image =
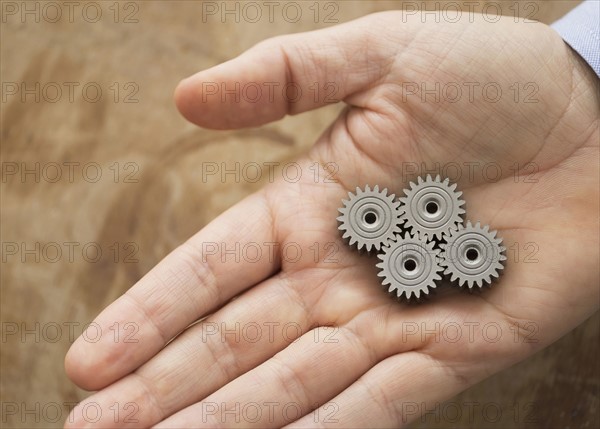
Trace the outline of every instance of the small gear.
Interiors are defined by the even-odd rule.
[[[448,234],[463,222],[461,217],[466,211],[461,207],[465,203],[460,197],[463,193],[456,190],[456,184],[450,184],[448,179],[441,181],[439,174],[434,180],[428,174],[426,178],[418,177],[417,183],[411,182],[410,189],[404,189],[405,196],[399,199],[404,204],[403,219],[406,223],[405,227],[410,229],[411,233],[417,233],[421,235],[427,240],[441,240],[444,234]]]
[[[373,249],[380,250],[397,233],[401,232],[401,217],[400,202],[396,200],[394,194],[387,195],[387,188],[380,191],[377,185],[372,191],[368,184],[364,191],[357,187],[356,194],[348,192],[349,200],[343,200],[344,207],[338,209],[341,214],[337,219],[341,224],[338,229],[344,231],[343,238],[349,238],[350,245],[356,244],[359,250],[364,247],[369,251]]]
[[[377,257],[382,261],[376,265],[380,270],[378,277],[383,277],[382,285],[389,285],[388,291],[391,293],[395,292],[398,298],[403,296],[409,299],[413,297],[420,298],[421,294],[428,295],[430,290],[436,287],[436,282],[442,279],[440,273],[443,269],[440,263],[440,250],[435,248],[433,242],[427,242],[406,232],[404,237],[397,235],[397,241],[391,242],[389,247],[385,247]]]
[[[460,226],[457,231],[452,231],[446,238],[446,243],[442,243],[442,264],[445,268],[444,274],[449,275],[451,281],[457,280],[460,287],[467,284],[470,290],[475,285],[481,288],[484,282],[491,284],[493,276],[497,278],[504,267],[503,263],[506,259],[504,253],[505,247],[501,245],[502,239],[497,237],[497,231],[490,231],[487,225],[482,227],[478,221],[474,226],[468,221],[466,226]]]

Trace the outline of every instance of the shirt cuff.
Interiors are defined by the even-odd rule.
[[[600,78],[600,1],[596,0],[586,0],[571,11],[566,15],[552,24],[551,27],[560,34],[564,41],[582,57],[592,68]]]

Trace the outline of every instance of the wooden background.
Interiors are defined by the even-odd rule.
[[[203,22],[201,1],[161,1],[123,2],[116,6],[113,1],[95,3],[84,12],[79,5],[71,20],[65,5],[62,18],[55,23],[56,11],[36,2],[28,2],[29,9],[40,8],[40,16],[15,14],[4,1],[1,35],[2,124],[1,129],[2,181],[1,185],[2,283],[1,401],[3,427],[60,427],[70,405],[87,395],[69,382],[63,371],[63,358],[72,340],[92,318],[158,262],[163,256],[229,206],[264,184],[214,180],[202,183],[201,162],[286,162],[307,149],[341,108],[335,105],[253,130],[218,132],[198,129],[179,117],[172,101],[173,89],[180,79],[236,55],[268,36],[325,27],[325,13],[335,10],[323,3],[317,6],[321,13],[315,24],[313,2],[299,2],[304,16],[294,24],[275,13],[273,23],[263,20],[257,23],[209,17]],[[453,427],[599,427],[598,314],[542,353],[462,393],[416,426]],[[573,7],[577,2],[520,2],[520,12],[549,23]],[[341,1],[333,18],[341,22],[379,10],[398,8],[393,2]],[[22,83],[33,89],[39,83],[39,101],[31,93],[22,100]],[[505,14],[514,13],[514,1],[500,3]],[[102,88],[102,97],[94,102],[96,87]],[[69,100],[68,82],[77,83]],[[467,403],[479,403],[472,416]],[[92,23],[99,7],[103,17]],[[102,256],[94,262],[96,249],[102,249]],[[57,100],[56,86],[63,90]],[[58,164],[62,177],[56,179]],[[488,2],[479,2],[479,10]]]

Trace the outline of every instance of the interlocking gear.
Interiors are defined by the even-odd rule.
[[[437,281],[442,280],[439,272],[443,270],[440,264],[440,250],[435,248],[433,242],[428,242],[406,232],[404,237],[397,235],[397,241],[391,242],[377,257],[382,261],[376,265],[380,270],[378,276],[383,277],[382,285],[389,285],[388,291],[400,297],[405,296],[408,300],[412,297],[419,298],[423,295],[428,295],[430,289],[435,289]]]
[[[497,231],[490,231],[487,225],[482,227],[478,221],[474,226],[469,221],[465,226],[460,226],[457,231],[452,231],[446,238],[446,243],[442,244],[442,264],[445,268],[444,274],[449,275],[451,281],[458,281],[459,287],[467,284],[470,290],[475,285],[482,289],[484,283],[491,284],[493,278],[497,278],[504,267],[503,263],[506,259],[504,253],[505,247],[501,245],[502,239],[497,237]]]
[[[403,215],[402,219],[406,222],[405,227],[410,229],[412,234],[418,234],[427,240],[441,240],[444,234],[448,234],[463,222],[462,216],[466,211],[461,207],[465,204],[461,198],[462,192],[456,191],[456,184],[450,184],[448,179],[441,181],[439,174],[434,180],[429,174],[425,179],[418,177],[417,183],[411,182],[410,189],[404,189],[405,196],[399,199],[404,205]]]
[[[348,200],[343,200],[343,207],[337,210],[342,213],[337,219],[340,223],[339,229],[343,231],[343,237],[359,249],[377,250],[380,262],[376,265],[379,270],[378,276],[383,278],[382,285],[399,298],[419,299],[430,294],[444,275],[462,287],[467,285],[470,291],[476,286],[480,289],[486,284],[490,284],[503,270],[506,250],[496,232],[477,222],[474,226],[470,221],[463,225],[464,203],[456,184],[450,184],[449,179],[441,180],[439,175],[434,179],[429,175],[424,179],[420,176],[416,183],[410,182],[410,189],[404,189],[405,196],[396,200],[394,194],[388,195],[386,189],[380,191],[377,185],[373,190],[367,185],[364,191],[356,187],[356,194],[348,192]]]
[[[344,231],[343,238],[348,238],[350,245],[356,244],[359,250],[365,247],[367,251],[379,250],[391,240],[395,234],[401,232],[401,217],[400,202],[396,200],[394,194],[387,195],[387,188],[380,191],[377,185],[372,191],[368,184],[364,191],[357,187],[355,194],[348,192],[349,199],[343,201],[344,207],[338,209],[341,214],[337,219],[340,223],[339,229]]]

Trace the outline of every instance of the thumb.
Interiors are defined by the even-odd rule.
[[[354,21],[317,31],[275,37],[260,43],[236,58],[194,75],[180,82],[175,92],[175,102],[182,115],[190,121],[203,127],[215,129],[231,129],[261,125],[281,118],[287,114],[296,114],[340,101],[353,94],[367,88],[384,76],[385,65],[390,63],[390,52],[384,52],[381,42],[371,41],[371,33],[382,28],[374,24],[375,14]]]

